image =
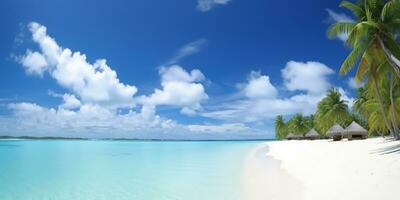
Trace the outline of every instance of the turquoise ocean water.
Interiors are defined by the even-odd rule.
[[[245,157],[249,154],[251,149],[261,142],[167,142],[137,141],[95,141],[73,140],[21,140],[17,141],[0,141],[0,200],[7,200],[145,200],[239,200],[243,199],[241,171]]]

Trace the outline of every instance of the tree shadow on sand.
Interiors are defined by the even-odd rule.
[[[389,140],[389,138],[384,140],[384,143],[395,143],[392,145],[380,148],[372,152],[373,153],[379,154],[382,155],[391,154],[393,153],[400,154],[400,143],[397,141],[391,138]]]

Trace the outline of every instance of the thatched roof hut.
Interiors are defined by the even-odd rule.
[[[343,135],[345,135],[349,140],[356,139],[366,139],[369,132],[360,125],[354,121],[344,130]]]
[[[304,137],[302,135],[298,135],[293,133],[289,133],[286,137],[286,139],[291,140],[301,139]]]
[[[320,135],[315,129],[311,129],[307,134],[306,132],[305,138],[308,139],[320,139]]]
[[[340,140],[342,137],[342,135],[344,131],[343,126],[342,128],[339,124],[335,124],[329,129],[328,130],[326,134],[329,138],[331,138],[335,141]]]
[[[296,136],[292,133],[289,133],[286,137],[286,139],[291,140],[291,139],[295,139]]]

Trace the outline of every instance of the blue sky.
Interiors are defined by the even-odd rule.
[[[355,85],[349,83],[349,77],[338,77],[338,68],[349,50],[340,39],[330,40],[326,37],[326,30],[331,22],[353,20],[337,6],[341,1],[270,1],[218,0],[182,0],[160,1],[153,0],[123,1],[36,1],[6,0],[0,2],[0,20],[2,27],[0,34],[0,64],[2,72],[0,76],[0,135],[38,135],[96,137],[165,138],[274,138],[273,119],[277,114],[289,116],[299,112],[310,115],[315,109],[315,105],[323,96],[327,88],[338,87],[345,97],[351,103]]]

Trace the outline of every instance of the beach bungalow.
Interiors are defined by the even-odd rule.
[[[330,138],[331,138],[335,141],[341,140],[344,130],[343,127],[342,128],[339,124],[335,124],[327,131],[326,135]]]
[[[349,139],[347,140],[360,139],[366,139],[369,132],[360,125],[354,121],[344,130],[343,135],[347,137]]]
[[[306,132],[305,139],[315,140],[313,139],[320,139],[320,134],[316,131],[314,130],[316,129],[311,129],[307,134]]]
[[[287,140],[298,140],[303,138],[303,136],[302,135],[298,135],[293,133],[289,133],[286,137]]]
[[[296,136],[292,133],[289,133],[286,137],[287,140],[290,140],[295,139]]]

